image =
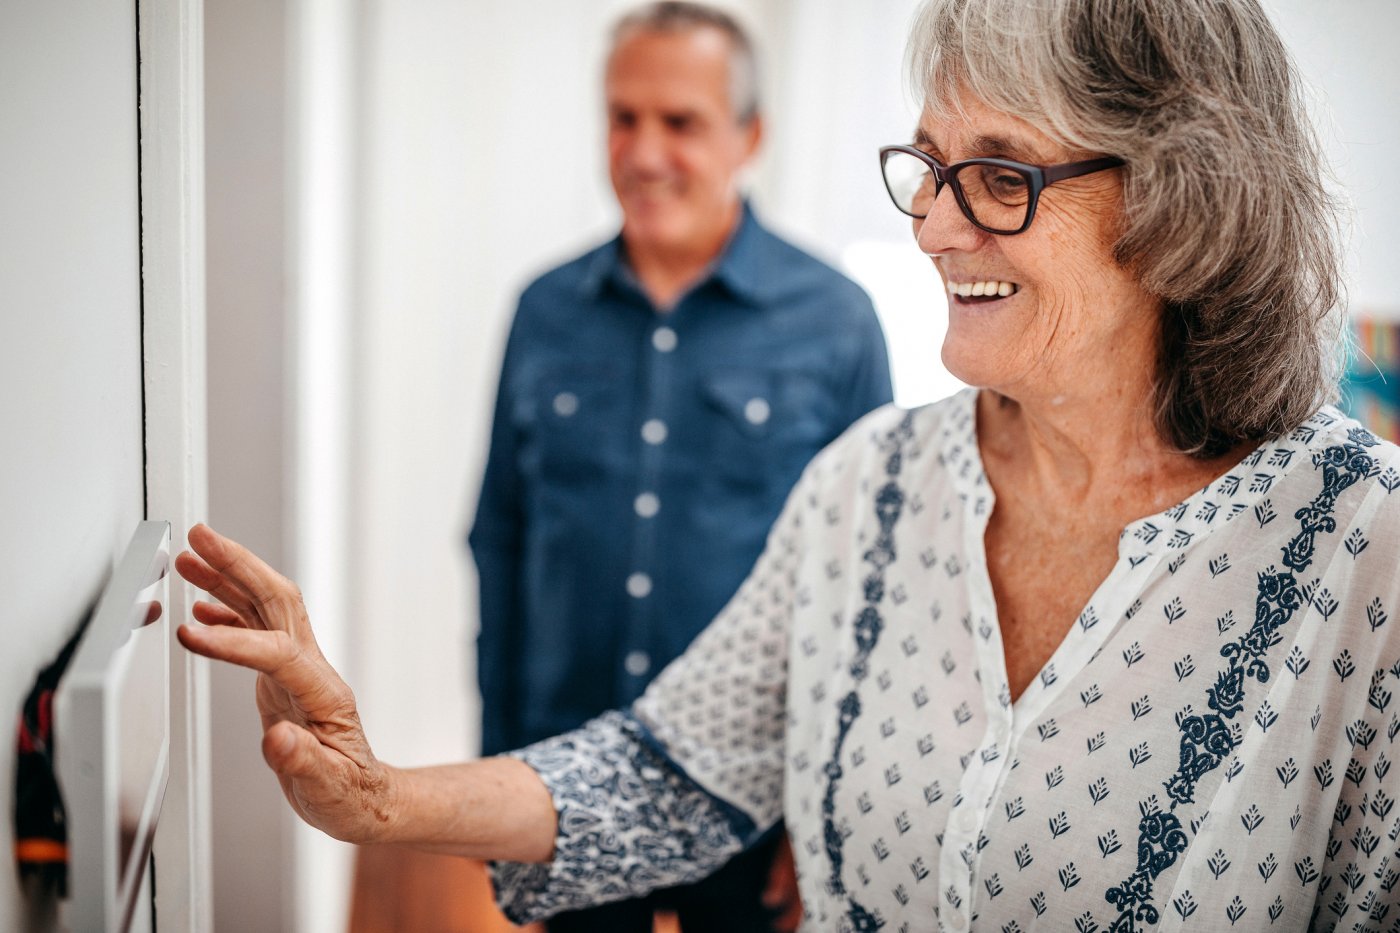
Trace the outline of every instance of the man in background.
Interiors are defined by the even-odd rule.
[[[480,577],[479,681],[483,699],[483,754],[497,754],[576,727],[601,712],[630,704],[665,665],[679,655],[733,594],[762,549],[768,530],[807,461],[862,414],[892,399],[885,344],[869,299],[852,281],[765,230],[739,192],[739,178],[762,139],[753,48],[730,16],[697,3],[648,4],[617,24],[605,74],[610,178],[624,219],[619,237],[536,279],[520,298],[505,354],[486,470],[470,543]],[[777,831],[700,884],[553,919],[551,933],[648,931],[655,909],[677,910],[684,933],[765,931],[795,926],[795,888],[767,882],[784,874],[782,833]]]

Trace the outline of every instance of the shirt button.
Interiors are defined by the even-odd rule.
[[[656,515],[659,510],[659,498],[654,493],[648,492],[643,492],[636,497],[634,501],[634,508],[637,515],[643,518],[650,518]]]
[[[970,832],[977,829],[979,822],[977,814],[971,809],[965,809],[958,815],[957,820],[958,828],[964,831]]]
[[[628,653],[624,660],[624,668],[628,674],[637,677],[645,675],[650,669],[651,665],[649,656],[646,652],[635,650]]]
[[[767,422],[771,415],[771,408],[767,400],[757,396],[747,402],[744,409],[744,416],[752,425],[761,425]]]
[[[669,353],[676,348],[678,341],[677,333],[671,328],[666,326],[661,326],[654,331],[652,337],[653,346],[658,352]]]
[[[641,599],[649,595],[652,589],[652,580],[646,573],[636,572],[628,576],[626,583],[627,592],[634,598]]]
[[[954,912],[949,919],[950,925],[956,930],[962,930],[966,928],[967,924],[967,920],[965,916],[958,912]]]
[[[560,392],[553,398],[553,408],[556,414],[562,417],[569,417],[573,415],[578,411],[579,405],[579,400],[577,396],[570,392]]]
[[[641,434],[645,442],[652,445],[660,445],[666,440],[668,432],[666,424],[659,419],[650,419],[643,424]]]

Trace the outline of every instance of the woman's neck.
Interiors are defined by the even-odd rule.
[[[1151,383],[1140,379],[1136,385],[1126,381],[1092,391],[1016,398],[983,389],[978,400],[979,443],[993,486],[1012,484],[1022,493],[1070,508],[1081,508],[1093,500],[1136,518],[1170,507],[1221,474],[1247,453],[1248,445],[1211,460],[1196,459],[1172,447],[1157,431]]]

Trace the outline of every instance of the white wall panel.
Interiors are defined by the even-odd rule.
[[[1400,35],[1400,4],[1390,0],[1352,0],[1326,5],[1304,0],[1266,0],[1265,5],[1289,44],[1313,92],[1324,143],[1337,176],[1352,204],[1349,282],[1352,312],[1378,318],[1400,321],[1400,262],[1395,261],[1400,245],[1400,173],[1395,170],[1395,154],[1400,151],[1400,60],[1395,47]]]
[[[138,215],[136,13],[133,2],[105,2],[70,6],[25,3],[0,5],[0,216],[0,439],[0,658],[0,722],[13,724],[36,672],[51,660],[82,618],[143,514],[141,332]],[[32,903],[22,896],[12,864],[0,874],[0,930],[48,929],[51,905]],[[0,745],[0,771],[9,790],[14,772],[13,734],[7,727]],[[13,823],[4,819],[5,850],[9,852]]]
[[[289,420],[287,284],[289,262],[286,229],[288,158],[288,4],[282,0],[209,0],[205,4],[205,128],[208,378],[209,522],[250,547],[275,566],[287,568],[290,517],[286,505]],[[253,700],[253,673],[216,664],[210,669],[212,758],[213,909],[215,930],[291,931],[296,889],[289,844],[293,820],[274,775],[267,769],[260,752],[262,729]]]

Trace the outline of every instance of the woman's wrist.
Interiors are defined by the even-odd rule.
[[[366,776],[364,788],[365,802],[364,810],[365,818],[359,834],[363,838],[348,840],[359,844],[380,844],[411,841],[403,838],[408,807],[406,802],[411,799],[410,789],[406,785],[411,783],[409,772],[376,760]]]
[[[474,858],[519,861],[545,861],[551,857],[557,828],[553,800],[535,772],[522,761],[501,757],[465,763],[404,769],[376,763],[374,779],[364,787],[362,817],[355,842],[366,844],[394,844]]]

